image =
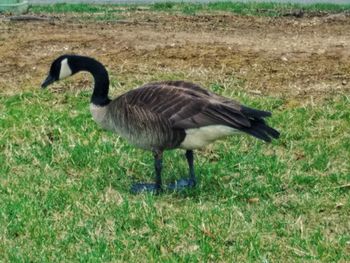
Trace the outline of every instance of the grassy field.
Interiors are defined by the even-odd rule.
[[[286,103],[283,99],[251,97],[240,91],[238,87],[227,83],[222,94],[274,112],[271,124],[281,130],[282,138],[268,145],[246,136],[233,137],[218,143],[198,154],[196,160],[196,171],[200,179],[198,189],[183,193],[167,193],[160,196],[144,195],[133,196],[129,192],[130,184],[134,181],[152,179],[153,167],[151,154],[135,149],[113,134],[100,130],[91,118],[88,109],[90,91],[56,93],[39,90],[0,99],[1,110],[0,123],[1,132],[0,143],[1,183],[0,202],[0,253],[6,261],[63,261],[68,260],[102,262],[118,259],[139,262],[146,258],[156,261],[224,261],[228,260],[273,262],[283,258],[288,261],[307,259],[328,262],[349,259],[349,222],[350,214],[349,173],[350,143],[348,129],[350,122],[348,107],[350,100],[348,96],[337,96],[321,103],[309,104],[302,107],[285,107]],[[166,181],[182,176],[188,171],[181,150],[165,154],[164,177]],[[217,90],[217,86],[213,85],[211,90]]]
[[[153,177],[153,159],[151,154],[135,148],[116,135],[102,130],[92,119],[89,110],[90,88],[86,81],[78,90],[73,84],[77,78],[63,81],[45,91],[35,87],[14,87],[15,92],[0,95],[0,262],[260,262],[350,262],[350,256],[350,97],[348,92],[296,98],[287,94],[265,95],[247,92],[246,83],[234,77],[222,76],[212,73],[207,73],[199,74],[196,80],[211,90],[254,107],[273,111],[269,123],[281,132],[281,138],[268,145],[245,135],[227,138],[195,153],[195,169],[199,179],[198,187],[190,191],[178,193],[167,192],[159,196],[147,194],[133,195],[129,192],[131,184],[138,181],[151,181]],[[111,93],[115,96],[150,80],[189,78],[183,71],[165,70],[163,65],[157,70],[130,73],[119,68],[111,69]],[[188,173],[183,150],[164,153],[164,179],[167,183]],[[150,7],[159,10],[180,10],[185,4],[158,4]],[[100,7],[81,5],[74,6],[76,12],[100,12],[106,11]],[[70,5],[56,5],[52,12],[66,12],[74,8]],[[32,12],[51,12],[48,6],[33,6]],[[200,8],[215,9],[214,3]]]
[[[186,3],[174,3],[170,2],[161,3],[157,3],[150,5],[141,7],[136,5],[104,5],[82,4],[65,4],[43,5],[37,5],[31,6],[30,11],[37,13],[43,12],[54,13],[65,13],[69,12],[78,13],[103,13],[108,16],[112,14],[141,10],[146,8],[154,11],[179,12],[190,15],[194,15],[200,12],[210,12],[225,11],[243,15],[283,16],[298,11],[302,11],[308,13],[318,13],[322,12],[329,13],[338,13],[350,10],[350,4],[310,4],[306,5],[300,4],[273,3],[269,2],[263,3],[256,3],[252,2],[248,3],[236,2],[214,2],[206,4]]]

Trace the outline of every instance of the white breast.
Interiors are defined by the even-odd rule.
[[[231,135],[238,132],[238,130],[232,128],[227,126],[221,125],[213,125],[209,126],[205,126],[205,127],[189,129],[185,130],[186,134],[185,140],[181,143],[180,147],[186,149],[195,149],[202,148],[207,145],[218,139],[222,138],[226,136]]]
[[[108,129],[110,128],[108,124],[109,122],[107,118],[107,112],[108,106],[99,106],[92,103],[90,103],[90,111],[95,122],[102,126],[103,128]]]

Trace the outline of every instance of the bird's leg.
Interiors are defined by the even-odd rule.
[[[186,157],[189,167],[189,176],[190,176],[189,178],[193,185],[194,187],[196,184],[196,178],[194,170],[194,161],[193,150],[187,150],[186,153]]]
[[[162,158],[163,152],[161,151],[156,151],[158,152],[154,152],[154,156],[155,162],[154,160],[155,174],[156,174],[155,179],[155,185],[158,190],[161,190],[162,182],[161,178],[162,166]]]
[[[193,163],[194,159],[193,154],[193,150],[187,150],[185,155],[189,166],[189,178],[183,178],[174,182],[174,183],[169,184],[167,188],[170,190],[180,190],[191,187],[195,187],[196,183],[196,179],[194,169],[194,165]]]
[[[132,185],[131,190],[133,193],[150,192],[158,193],[162,191],[162,182],[161,178],[162,164],[162,158],[163,152],[159,150],[155,150],[157,151],[154,151],[154,157],[155,177],[155,183],[137,183]]]

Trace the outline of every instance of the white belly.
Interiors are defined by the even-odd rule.
[[[181,143],[180,147],[186,149],[193,149],[202,148],[207,145],[218,139],[231,135],[238,132],[238,130],[232,128],[227,126],[221,125],[213,125],[209,126],[205,126],[205,127],[189,129],[185,130],[186,134],[184,141]]]

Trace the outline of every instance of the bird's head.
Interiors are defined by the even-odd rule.
[[[78,72],[75,70],[74,61],[74,55],[62,55],[53,61],[51,65],[50,70],[46,79],[45,79],[41,85],[42,88],[45,88],[54,82],[68,77]]]

